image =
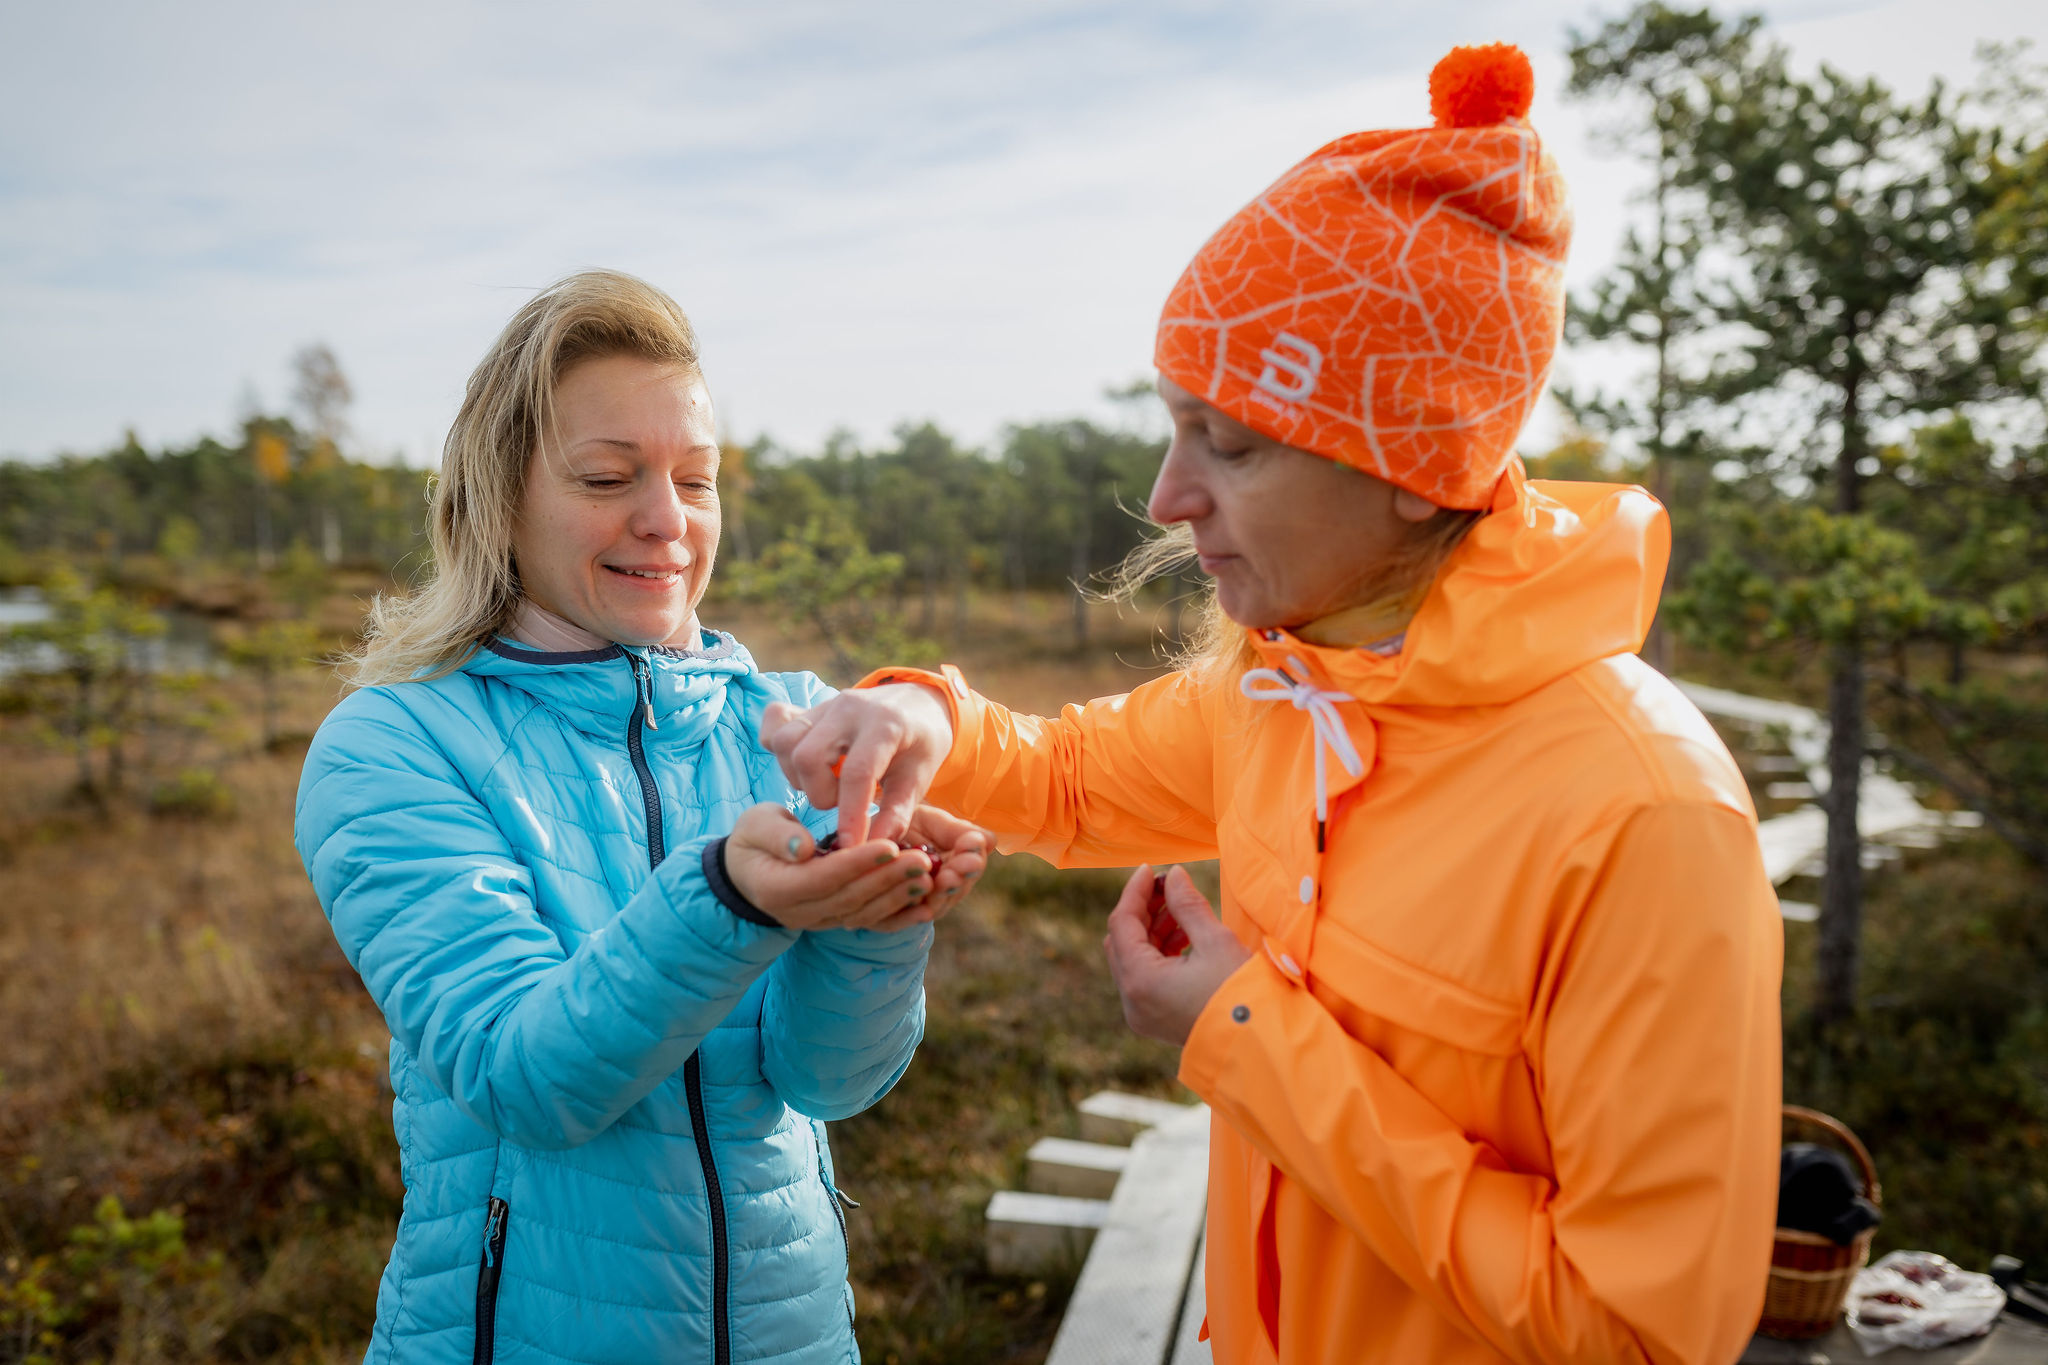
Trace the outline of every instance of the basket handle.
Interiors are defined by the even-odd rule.
[[[1848,1127],[1833,1117],[1813,1109],[1788,1104],[1783,1106],[1784,1118],[1806,1123],[1823,1130],[1843,1143],[1854,1157],[1862,1173],[1868,1197],[1873,1205],[1882,1207],[1881,1192],[1873,1161],[1864,1145]]]

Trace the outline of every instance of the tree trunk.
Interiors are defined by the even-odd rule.
[[[1858,810],[1861,770],[1865,747],[1864,664],[1860,642],[1834,645],[1830,661],[1829,698],[1829,788],[1824,804],[1828,817],[1819,936],[1819,989],[1816,1014],[1824,1021],[1840,1021],[1855,1014],[1860,958],[1862,868]]]
[[[1655,382],[1652,399],[1651,493],[1669,511],[1671,504],[1671,475],[1668,450],[1671,381],[1670,352],[1672,326],[1670,304],[1671,283],[1668,264],[1672,184],[1676,151],[1667,131],[1662,140],[1654,199],[1657,237],[1656,275],[1658,296],[1655,317]],[[1656,670],[1668,676],[1672,670],[1672,642],[1662,614],[1662,602],[1676,571],[1675,555],[1667,561],[1657,609],[1650,626],[1642,657]]]
[[[1825,803],[1828,824],[1819,933],[1819,988],[1816,1013],[1823,1023],[1847,1019],[1855,1014],[1859,972],[1862,886],[1859,814],[1861,768],[1866,746],[1864,646],[1854,633],[1831,648],[1829,686],[1829,789]],[[1860,378],[1855,336],[1848,337],[1850,361],[1843,382],[1841,446],[1836,469],[1836,512],[1847,516],[1860,510],[1860,460],[1864,451],[1860,409]]]

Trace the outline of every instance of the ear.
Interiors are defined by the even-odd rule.
[[[1392,504],[1395,515],[1403,521],[1413,524],[1419,524],[1432,518],[1440,509],[1419,495],[1402,488],[1396,488]]]

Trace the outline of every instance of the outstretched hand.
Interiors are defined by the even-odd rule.
[[[1148,864],[1135,870],[1110,916],[1104,946],[1128,1024],[1136,1033],[1178,1045],[1184,1044],[1198,1016],[1221,985],[1251,954],[1223,923],[1183,869],[1175,866],[1159,879]]]
[[[817,808],[839,810],[839,842],[853,847],[873,838],[894,839],[903,835],[952,743],[952,726],[945,704],[924,685],[900,683],[845,691],[808,710],[777,702],[766,707],[760,730],[761,742],[775,754],[788,781]],[[880,804],[871,821],[870,806]]]
[[[726,870],[738,892],[783,926],[792,929],[859,928],[891,932],[938,919],[959,901],[985,869],[990,840],[985,832],[945,812],[928,807],[915,808],[906,837],[907,848],[887,839],[872,839],[820,853],[807,828],[782,806],[766,802],[744,811],[726,843]]]

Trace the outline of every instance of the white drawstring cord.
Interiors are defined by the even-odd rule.
[[[1363,776],[1364,764],[1335,706],[1355,699],[1341,691],[1319,689],[1305,679],[1309,671],[1296,657],[1289,656],[1286,662],[1305,677],[1299,680],[1283,670],[1266,668],[1248,670],[1240,680],[1241,691],[1249,699],[1263,701],[1287,701],[1310,716],[1316,739],[1316,807],[1319,831],[1326,825],[1328,805],[1325,750],[1334,750],[1347,771],[1354,777]]]

